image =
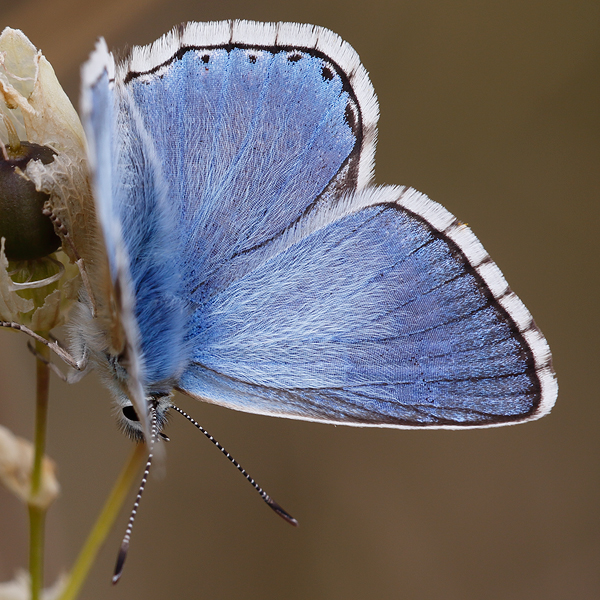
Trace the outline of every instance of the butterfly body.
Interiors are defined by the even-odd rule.
[[[113,333],[82,307],[74,343],[103,369],[123,410],[133,405],[140,422],[123,416],[125,427],[136,436],[147,432],[147,405],[154,405],[163,424],[173,388],[200,399],[248,412],[352,425],[465,428],[499,425],[538,418],[550,410],[557,392],[547,343],[475,236],[442,207],[409,187],[371,187],[378,109],[372,86],[354,50],[334,34],[316,26],[229,21],[183,26],[149,47],[135,49],[127,61],[117,65],[101,43],[84,70],[83,107],[97,207],[110,274],[109,291],[125,338],[124,344],[113,343]]]

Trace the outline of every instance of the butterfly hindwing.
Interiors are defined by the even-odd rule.
[[[530,419],[545,413],[547,398],[553,393],[548,347],[530,318],[519,325],[491,288],[501,289],[500,298],[516,298],[475,237],[453,218],[453,231],[491,277],[489,285],[458,244],[406,206],[425,207],[424,213],[449,213],[414,190],[384,188],[366,191],[349,206],[364,205],[353,212],[322,216],[320,227],[309,224],[294,243],[211,299],[199,314],[194,336],[194,363],[185,373],[179,386],[187,392],[241,410],[346,424],[450,427],[491,425]]]

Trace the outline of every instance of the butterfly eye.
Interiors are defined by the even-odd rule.
[[[128,420],[137,422],[140,420],[139,419],[136,412],[132,405],[129,405],[122,408],[122,412],[123,414]]]

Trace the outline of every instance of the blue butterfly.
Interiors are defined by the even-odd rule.
[[[148,46],[134,48],[126,60],[116,63],[102,39],[83,70],[82,113],[88,141],[100,232],[99,256],[87,262],[94,296],[79,305],[72,347],[103,373],[116,398],[123,427],[134,437],[148,436],[150,410],[160,431],[165,422],[174,389],[204,401],[252,413],[346,425],[409,428],[467,428],[496,426],[534,420],[551,411],[558,389],[546,340],[471,230],[438,204],[410,187],[372,186],[378,104],[367,73],[354,50],[332,31],[311,25],[228,21],[186,24]]]

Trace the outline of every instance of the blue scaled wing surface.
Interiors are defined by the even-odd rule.
[[[347,205],[303,223],[275,248],[271,257],[207,301],[196,324],[193,363],[184,373],[179,387],[194,395],[241,410],[337,423],[405,427],[465,427],[497,425],[536,418],[548,411],[556,393],[547,344],[524,306],[512,292],[473,234],[440,206],[413,190],[401,188],[369,189],[349,197]]]
[[[378,108],[369,78],[352,48],[329,30],[306,25],[227,21],[183,26],[145,48],[135,48],[126,62],[88,72],[88,123],[99,123],[108,103],[112,112],[109,135],[100,127],[90,127],[92,155],[104,154],[110,168],[95,165],[95,173],[106,192],[97,199],[115,285],[130,287],[132,331],[140,359],[139,379],[146,395],[164,393],[173,387],[200,399],[247,412],[343,424],[402,427],[483,427],[535,419],[551,410],[557,391],[548,345],[529,315],[471,231],[440,206],[410,188],[371,188]]]

